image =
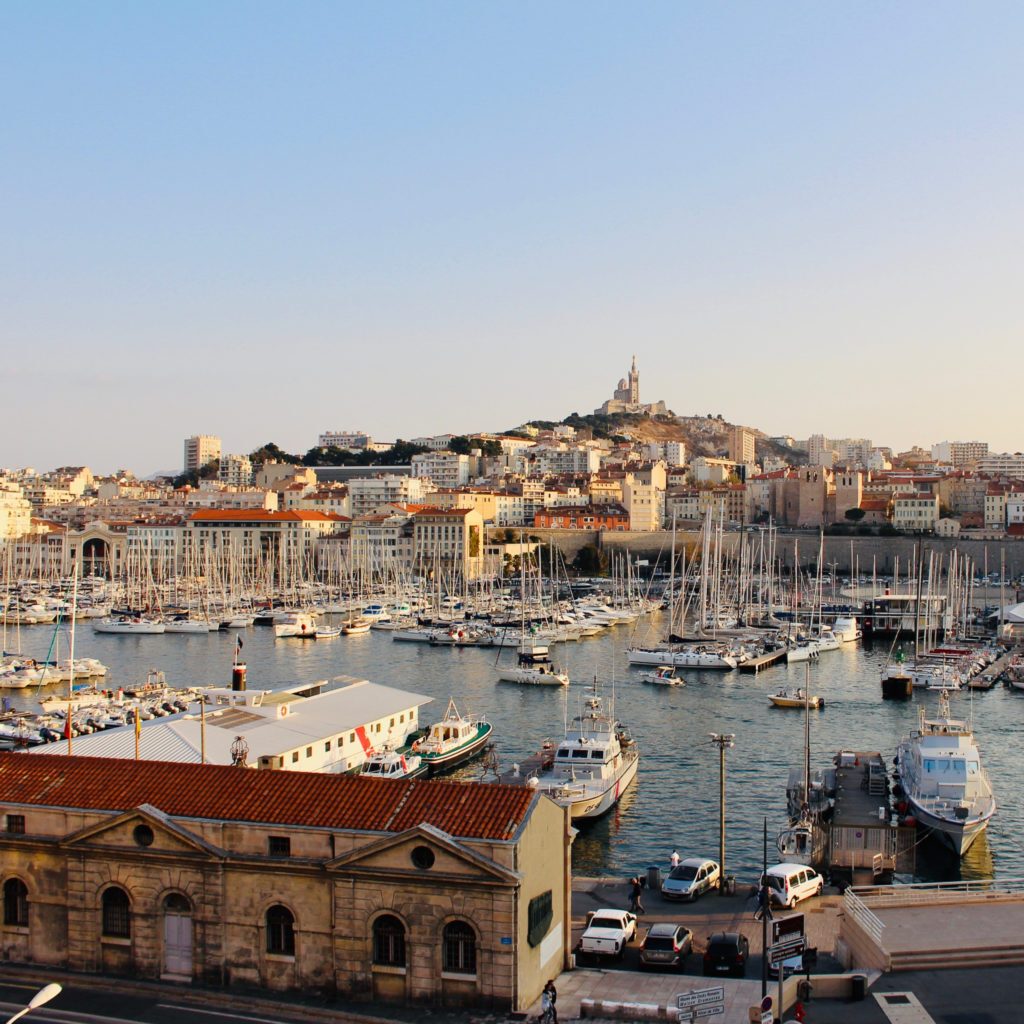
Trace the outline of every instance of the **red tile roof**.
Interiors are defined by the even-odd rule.
[[[535,791],[526,787],[473,783],[371,779],[354,776],[237,768],[226,766],[57,755],[26,756],[19,753],[0,753],[0,803],[119,813],[147,803],[173,817],[399,833],[424,821],[456,837],[508,840],[527,817]]]
[[[231,509],[204,509],[193,512],[188,518],[193,521],[282,522],[322,522],[335,521],[337,517],[315,510],[268,511],[264,509]]]

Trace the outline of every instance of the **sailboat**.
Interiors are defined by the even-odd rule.
[[[804,729],[804,758],[801,768],[791,771],[787,791],[790,823],[778,833],[776,840],[777,849],[784,862],[811,865],[814,855],[815,820],[824,808],[821,804],[824,788],[821,783],[815,788],[812,782],[810,767],[810,700],[808,696],[810,688],[810,666],[806,665],[805,684],[802,690],[805,716]]]

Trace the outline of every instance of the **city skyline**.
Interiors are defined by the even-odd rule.
[[[499,429],[591,411],[609,396],[636,353],[646,402],[661,399],[679,416],[711,414],[774,434],[862,437],[897,450],[949,440],[986,440],[993,451],[1015,451],[1013,347],[1019,326],[1014,275],[1022,150],[1014,130],[1023,74],[1016,53],[1024,11],[1011,3],[870,5],[849,9],[736,3],[707,9],[655,2],[627,11],[611,4],[387,5],[182,4],[163,8],[59,3],[6,9],[0,43],[10,111],[1,181],[7,200],[2,254],[7,417],[0,466],[129,468],[141,475],[178,466],[183,437],[207,433],[223,438],[223,452],[248,452],[268,441],[304,453],[325,429],[363,430],[380,440]]]

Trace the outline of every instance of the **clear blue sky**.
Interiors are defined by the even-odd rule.
[[[867,437],[898,448],[944,440],[987,440],[996,451],[1023,449],[1020,408],[1024,178],[1024,6],[1016,2],[705,3],[495,2],[177,2],[9,3],[0,7],[1,142],[0,321],[5,408],[0,466],[79,464],[144,473],[180,466],[185,435],[217,433],[227,452],[246,452],[269,440],[304,452],[326,428],[364,429],[378,439],[489,429],[594,410],[638,355],[643,400],[664,399],[677,414],[714,414],[777,434]]]

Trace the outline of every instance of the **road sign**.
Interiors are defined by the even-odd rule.
[[[781,918],[777,918],[772,921],[771,945],[775,945],[793,936],[804,936],[805,932],[804,921],[804,914],[800,913]]]
[[[676,994],[676,1007],[681,1010],[688,1010],[693,1007],[700,1007],[722,1003],[724,999],[724,986],[715,987]]]
[[[801,935],[785,940],[770,947],[769,954],[769,964],[775,966],[796,955],[803,952],[806,947],[806,939]]]
[[[724,1004],[713,1004],[715,1005],[693,1006],[688,1009],[677,1011],[677,1019],[681,1022],[690,1021],[699,1018],[714,1016],[724,1013]]]
[[[761,1024],[773,1024],[774,1018],[773,1011],[770,1009],[766,1011],[761,1011]]]

